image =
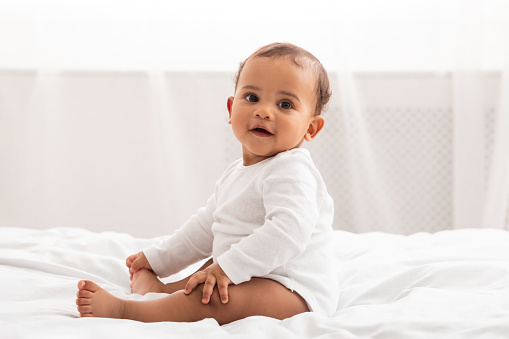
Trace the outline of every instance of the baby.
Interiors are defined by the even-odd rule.
[[[110,294],[93,282],[85,280],[79,281],[76,304],[81,317],[99,317],[124,318],[146,322],[167,321],[196,321],[206,318],[215,318],[220,325],[254,315],[283,319],[308,311],[331,315],[337,308],[338,289],[331,246],[333,202],[317,169],[314,165],[307,150],[300,148],[304,141],[312,141],[324,127],[324,118],[320,115],[330,97],[329,80],[322,64],[309,52],[291,44],[274,43],[260,48],[241,64],[237,74],[234,96],[227,98],[227,107],[233,132],[242,145],[242,158],[230,165],[217,182],[214,193],[203,207],[172,235],[160,243],[128,257],[126,261],[131,277],[131,292],[141,294],[152,292],[168,293],[159,299],[137,301],[120,299]],[[178,272],[187,266],[212,256],[196,273],[181,281],[165,284],[158,279]]]

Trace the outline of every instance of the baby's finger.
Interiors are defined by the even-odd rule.
[[[131,267],[134,270],[132,271],[137,271],[142,268],[145,268],[147,265],[147,261],[144,256],[139,255],[135,260],[134,260]]]
[[[222,303],[225,304],[228,302],[228,288],[229,282],[225,279],[218,279],[217,283],[219,295]]]
[[[203,292],[202,303],[204,304],[208,304],[210,300],[210,298],[213,292],[214,287],[216,284],[216,280],[215,276],[211,275],[209,275],[206,280],[203,288]]]
[[[197,272],[189,279],[185,287],[184,292],[186,295],[192,292],[198,285],[206,280],[207,274],[204,272]]]
[[[133,260],[133,258],[132,258],[133,256],[129,256],[126,260],[126,266],[130,268],[132,264]]]

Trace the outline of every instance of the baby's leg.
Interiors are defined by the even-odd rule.
[[[89,317],[94,316],[99,317],[124,318],[146,322],[169,321],[196,321],[207,318],[215,318],[221,325],[250,316],[259,315],[280,319],[284,319],[309,310],[305,302],[297,293],[292,292],[276,282],[268,279],[254,278],[250,281],[237,285],[229,285],[229,301],[226,305],[221,303],[217,290],[214,291],[209,304],[202,304],[202,296],[203,284],[190,294],[186,296],[181,290],[162,298],[144,301],[123,300],[113,296],[91,281],[80,281],[77,301],[78,309],[82,317]]]
[[[166,284],[162,283],[158,278],[154,272],[146,269],[142,269],[134,273],[136,274],[132,275],[131,292],[143,295],[150,292],[161,293],[166,293],[170,294],[179,290],[184,289],[187,283],[191,276],[185,278],[179,281],[174,282]],[[196,271],[200,271],[211,265],[213,262],[212,258],[205,263]]]

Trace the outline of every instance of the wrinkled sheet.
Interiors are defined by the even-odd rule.
[[[215,338],[430,338],[509,338],[509,231],[470,229],[438,232],[434,234],[422,233],[406,236],[381,233],[356,234],[335,230],[334,239],[338,274],[341,292],[336,313],[330,317],[307,312],[282,321],[264,317],[252,317],[221,326],[211,318],[194,323],[144,323],[127,320],[88,318],[80,318],[75,306],[76,284],[81,279],[91,279],[116,296],[128,299],[141,299],[159,297],[157,293],[145,296],[131,295],[125,260],[127,256],[155,243],[158,239],[138,239],[125,234],[111,232],[95,233],[80,228],[56,228],[45,230],[17,228],[0,228],[0,338],[164,338],[178,337]],[[168,281],[185,277],[198,265],[169,278]]]

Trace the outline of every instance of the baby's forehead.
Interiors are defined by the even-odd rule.
[[[284,68],[288,67],[292,72],[299,73],[314,80],[315,84],[318,81],[319,75],[315,67],[313,67],[313,62],[304,57],[297,59],[285,55],[283,56],[256,56],[256,55],[247,59],[244,64],[243,68],[247,68],[254,63],[258,62],[277,63],[279,68]],[[241,72],[239,79],[242,78],[243,72]]]
[[[315,67],[313,67],[314,62],[304,56],[292,56],[286,55],[266,56],[262,56],[254,55],[247,59],[245,63],[260,61],[279,63],[282,65],[286,65],[293,68],[303,71],[310,71],[315,73]]]

